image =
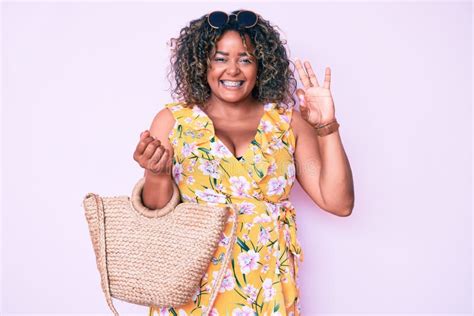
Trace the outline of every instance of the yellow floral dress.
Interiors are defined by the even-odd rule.
[[[295,137],[290,126],[292,107],[278,109],[275,103],[267,103],[254,140],[248,145],[247,150],[238,160],[216,136],[212,120],[196,105],[191,108],[186,108],[178,101],[164,105],[173,113],[175,124],[168,137],[174,151],[172,176],[179,189],[182,202],[189,202],[222,205],[235,203],[237,207],[237,240],[214,304],[211,308],[209,315],[214,316],[287,315],[291,316],[300,315],[298,268],[299,261],[303,262],[303,252],[296,234],[296,215],[294,207],[288,199],[296,174],[294,159]],[[149,315],[202,315],[204,310],[208,308],[210,290],[219,270],[232,227],[231,217],[228,218],[222,238],[198,289],[190,302],[186,305],[162,308],[150,306]]]

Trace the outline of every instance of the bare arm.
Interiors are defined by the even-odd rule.
[[[297,180],[305,191],[320,208],[335,215],[342,216],[350,216],[354,205],[354,192],[351,168],[343,147],[340,136],[338,131],[325,136],[318,136],[314,128],[302,118],[299,111],[294,110],[291,124],[295,132],[296,140],[295,156],[296,164],[296,172]]]
[[[172,180],[170,176],[163,176],[163,177],[152,175],[146,175],[142,193],[142,199],[143,205],[150,209],[160,209],[164,207],[171,199],[173,191],[173,185]]]
[[[144,173],[145,181],[142,193],[142,201],[144,205],[150,209],[159,209],[164,207],[171,199],[173,193],[173,189],[172,168],[173,149],[168,139],[168,135],[174,125],[175,120],[169,109],[163,108],[155,117],[152,122],[149,132],[151,136],[155,137],[155,153],[152,154],[151,160],[155,159],[155,163],[162,154],[165,159],[160,161],[155,169],[145,169]],[[165,148],[168,152],[167,156],[165,156]],[[155,173],[156,169],[161,171],[159,173]]]

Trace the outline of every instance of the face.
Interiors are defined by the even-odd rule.
[[[217,98],[225,102],[239,102],[252,97],[251,92],[255,85],[257,73],[257,67],[256,58],[245,54],[246,50],[238,33],[234,31],[226,31],[217,42],[215,50],[211,52],[210,57],[211,64],[207,71],[207,80],[211,90],[211,99]],[[249,54],[253,52],[254,47],[251,43],[249,37],[246,33],[246,43]]]

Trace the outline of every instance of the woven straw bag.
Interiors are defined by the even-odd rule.
[[[141,178],[134,186],[131,197],[125,196],[103,197],[89,192],[82,201],[96,258],[97,267],[100,273],[102,289],[109,307],[115,315],[119,315],[112,302],[112,297],[130,303],[147,306],[164,307],[176,307],[189,303],[200,287],[200,281],[206,272],[221,239],[224,228],[233,208],[233,225],[230,238],[217,279],[210,291],[210,303],[202,313],[207,316],[212,307],[223,278],[235,242],[237,222],[234,204],[223,206],[209,205],[186,202],[181,204],[178,188],[173,181],[173,196],[166,206],[160,209],[152,210],[144,206],[141,197],[145,178]]]

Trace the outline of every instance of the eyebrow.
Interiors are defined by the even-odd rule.
[[[229,53],[221,51],[216,51],[216,54],[223,54],[221,55],[229,56]],[[239,53],[239,56],[247,56],[247,54],[248,53],[243,52]]]

